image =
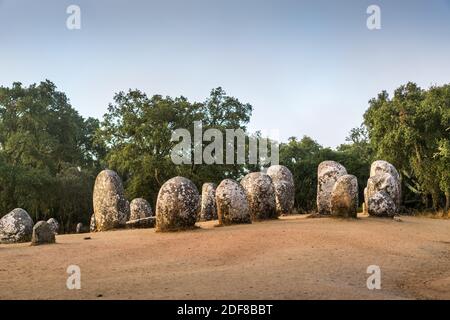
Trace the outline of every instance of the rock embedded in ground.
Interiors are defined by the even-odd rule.
[[[251,223],[251,217],[247,197],[244,189],[240,184],[233,180],[229,179],[224,179],[218,186],[216,190],[216,201],[219,224],[223,225],[227,225],[245,223]]]
[[[153,212],[150,203],[146,200],[142,198],[136,198],[131,201],[130,206],[130,216],[129,220],[135,220],[149,217],[153,216]]]
[[[116,228],[124,227],[126,222],[129,218],[130,212],[129,202],[125,198],[122,182],[117,173],[111,170],[103,170],[98,175],[95,182],[93,196],[93,202],[96,225],[96,231],[104,231]]]
[[[134,220],[131,220],[127,221],[126,226],[126,228],[131,229],[149,228],[153,228],[155,227],[156,219],[153,215],[152,217],[147,217]]]
[[[200,221],[206,221],[213,220],[217,219],[217,211],[215,198],[216,188],[217,186],[213,183],[204,183],[202,187],[201,204]]]
[[[279,215],[276,208],[275,190],[270,176],[264,173],[258,172],[248,173],[242,180],[241,184],[244,188],[248,203],[251,219],[255,221],[271,219],[276,219]]]
[[[317,209],[319,214],[326,215],[331,215],[331,195],[334,185],[338,179],[340,177],[347,174],[345,167],[338,163],[334,161],[325,161],[320,163],[318,167],[317,198]]]
[[[33,230],[31,243],[34,245],[48,244],[55,243],[55,233],[53,229],[50,224],[45,221],[39,221],[34,225]]]
[[[287,167],[280,165],[273,165],[267,169],[267,174],[271,177],[275,192],[276,202],[276,209],[279,215],[284,215],[292,213],[294,205],[295,195],[295,186],[293,176],[289,169]]]
[[[76,227],[76,233],[83,233],[87,232],[86,228],[84,227],[83,222],[82,224],[81,222],[77,224]]]
[[[157,231],[173,231],[194,228],[197,219],[197,215],[199,204],[199,193],[194,183],[186,178],[177,176],[164,183],[158,194],[156,206],[156,227]]]
[[[4,216],[0,220],[0,243],[14,243],[27,242],[31,240],[33,229],[34,222],[29,215],[25,210],[20,208],[16,208]]]
[[[352,175],[344,175],[339,177],[334,185],[331,196],[331,215],[339,217],[348,217],[355,218],[357,217],[358,199],[358,185],[357,178]]]
[[[51,218],[47,220],[47,222],[54,233],[57,234],[59,233],[59,229],[60,227],[58,222],[55,218]]]

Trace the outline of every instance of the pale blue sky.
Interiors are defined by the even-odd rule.
[[[279,129],[282,137],[309,135],[325,146],[336,146],[343,142],[350,129],[360,124],[369,99],[385,88],[389,92],[407,81],[413,81],[424,87],[450,82],[450,0],[411,1],[343,0],[279,1],[247,0],[174,0],[143,1],[81,0],[0,0],[0,85],[9,86],[16,80],[27,85],[48,78],[67,94],[73,106],[84,116],[102,117],[115,92],[137,87],[148,94],[183,95],[194,101],[203,101],[213,87],[222,86],[229,94],[255,106],[249,129],[254,130]],[[73,31],[66,29],[66,7],[74,3],[81,7],[82,30]],[[371,4],[380,5],[382,15],[382,30],[371,31],[366,28],[366,9]]]

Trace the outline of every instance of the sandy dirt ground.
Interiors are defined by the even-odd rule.
[[[173,233],[155,233],[154,229],[136,230],[123,230],[100,233],[57,236],[57,244],[32,247],[28,244],[0,245],[0,299],[450,299],[450,221],[425,218],[402,217],[403,222],[365,217],[354,220],[342,220],[330,218],[309,219],[304,216],[290,216],[273,221],[226,227],[214,227],[216,222],[199,223],[198,230]],[[81,290],[69,290],[66,286],[68,265],[78,265],[81,269]],[[369,276],[366,272],[369,265],[378,265],[381,269],[381,290],[367,290],[366,281]],[[84,240],[88,235],[92,239]]]

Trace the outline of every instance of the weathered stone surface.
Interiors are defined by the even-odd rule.
[[[270,176],[264,173],[258,172],[254,172],[246,175],[241,182],[246,194],[251,217],[253,221],[272,219],[276,219],[279,215],[276,209],[275,191]]]
[[[60,227],[58,222],[55,218],[51,218],[47,220],[47,222],[54,233],[57,234],[59,233],[59,229]]]
[[[37,245],[55,243],[55,234],[54,230],[50,224],[45,221],[39,221],[34,225],[33,229],[32,238],[31,243],[32,241],[32,245]]]
[[[295,188],[293,176],[289,169],[287,167],[280,165],[273,165],[267,169],[267,174],[271,177],[275,192],[276,202],[276,209],[279,215],[285,215],[293,212],[292,211],[294,206],[295,192]]]
[[[157,231],[172,231],[186,229],[194,227],[197,219],[197,214],[199,203],[199,194],[197,189],[193,182],[183,177],[175,177],[164,183],[158,194],[156,208],[156,227]]]
[[[373,216],[386,217],[391,217],[395,216],[396,212],[395,210],[396,206],[394,202],[388,193],[384,191],[380,191],[369,197],[368,206],[369,214]]]
[[[386,161],[382,160],[377,160],[372,163],[370,170],[370,177],[377,175],[377,174],[386,173],[390,174],[395,180],[397,184],[397,194],[393,196],[393,200],[396,205],[397,210],[399,210],[401,203],[401,192],[402,194],[401,185],[401,181],[400,176],[396,168],[390,163]]]
[[[215,197],[216,189],[217,186],[213,183],[204,183],[202,187],[201,204],[201,211],[199,220],[204,221],[214,220],[217,219],[217,213]]]
[[[368,179],[367,190],[368,207],[368,211],[369,215],[382,216],[391,212],[398,213],[398,205],[400,193],[399,194],[397,179],[392,176],[391,174],[382,172],[377,174],[373,176]],[[371,198],[382,191],[393,201],[387,201],[383,200],[383,205],[392,203],[393,207],[386,211],[383,207],[371,205],[370,206]],[[382,209],[382,211],[376,211],[375,212],[376,208]],[[379,196],[378,197],[377,203],[380,203]]]
[[[364,199],[363,212],[364,214],[368,214],[368,198],[367,187],[365,187],[364,190]]]
[[[136,198],[131,201],[130,206],[130,216],[129,220],[135,220],[149,217],[153,216],[153,212],[150,203],[146,200],[142,198]]]
[[[95,214],[93,214],[91,215],[90,224],[90,232],[95,232],[97,231],[96,228]]]
[[[352,175],[345,175],[338,178],[338,179],[334,185],[331,196],[331,213],[333,216],[344,217],[350,217],[355,218],[357,217],[358,199],[358,185],[357,178]]]
[[[128,219],[130,214],[129,204],[124,195],[124,191],[121,180],[117,173],[111,170],[103,170],[98,175],[95,182],[93,198],[94,211],[97,231],[103,231],[123,227]]]
[[[323,161],[318,167],[318,173],[317,196],[317,207],[318,213],[323,215],[327,215],[331,214],[331,195],[334,185],[338,179],[340,177],[347,174],[345,167],[338,163],[334,161]]]
[[[219,185],[216,190],[216,201],[219,224],[223,225],[227,225],[243,223],[251,223],[251,218],[246,194],[244,188],[240,184],[233,180],[229,179],[224,179]]]
[[[386,173],[390,174],[398,181],[400,181],[400,177],[397,170],[396,169],[393,165],[386,161],[382,160],[377,160],[372,163],[370,170],[370,176],[374,176],[380,173]]]
[[[156,219],[154,216],[150,216],[152,217],[147,217],[134,220],[131,220],[127,221],[126,226],[126,228],[130,229],[145,228],[153,228],[155,227]]]
[[[76,227],[76,233],[84,233],[85,231],[84,225],[81,222],[77,224]]]
[[[33,229],[34,222],[26,211],[20,208],[16,208],[9,213],[4,216],[0,219],[0,243],[10,243],[27,242],[31,240]]]

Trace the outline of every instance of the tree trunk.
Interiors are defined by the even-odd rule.
[[[438,211],[439,203],[439,193],[437,193],[433,192],[432,195],[432,207],[433,211],[437,212]]]
[[[446,202],[445,206],[445,210],[444,214],[448,217],[449,216],[450,202],[450,191],[446,191],[445,194]]]

